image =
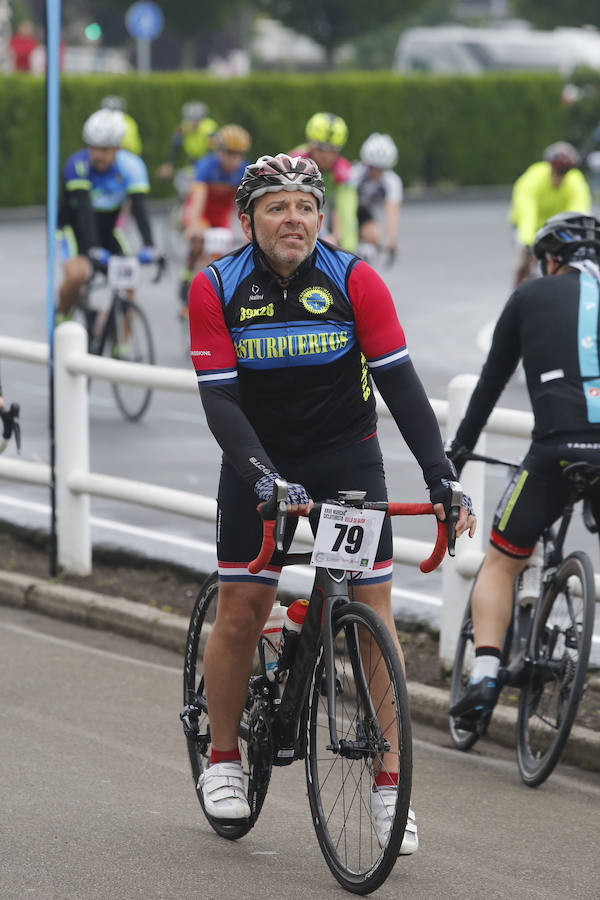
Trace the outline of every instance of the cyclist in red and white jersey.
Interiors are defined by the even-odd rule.
[[[294,157],[299,155],[313,160],[321,172],[328,196],[328,208],[324,224],[324,233],[328,235],[333,243],[351,252],[356,252],[358,236],[357,209],[358,200],[356,188],[351,179],[352,166],[348,159],[342,156],[341,152],[348,138],[348,129],[345,121],[339,116],[332,113],[317,112],[307,122],[305,131],[307,143],[290,151],[290,156]]]

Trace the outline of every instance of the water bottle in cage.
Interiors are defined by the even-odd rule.
[[[278,668],[280,672],[286,672],[291,666],[295,653],[297,644],[304,622],[309,605],[309,601],[302,599],[297,599],[286,609],[285,618],[282,629],[281,642],[281,650],[279,658]]]
[[[286,610],[277,599],[274,604],[268,619],[264,626],[262,634],[265,639],[261,642],[263,647],[265,664],[265,673],[270,681],[274,681],[275,677],[275,671],[277,667],[281,642],[282,626],[285,618]]]
[[[521,605],[527,605],[534,604],[537,600],[539,595],[543,566],[543,555],[541,546],[539,542],[535,548],[533,553],[529,560],[527,565],[519,577],[518,590],[518,600]]]

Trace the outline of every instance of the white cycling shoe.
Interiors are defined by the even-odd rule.
[[[397,792],[395,788],[382,787],[378,788],[374,786],[370,795],[370,804],[380,845],[383,848],[387,842],[394,812],[396,802]],[[406,827],[402,843],[398,855],[409,855],[414,853],[418,850],[419,842],[415,814],[413,809],[409,808]]]
[[[242,767],[240,762],[230,761],[213,764],[206,768],[198,780],[198,788],[202,790],[203,803],[206,814],[212,818],[224,821],[234,822],[245,819],[250,818],[250,808],[245,793]]]

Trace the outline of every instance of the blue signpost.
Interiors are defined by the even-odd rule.
[[[130,35],[136,40],[137,60],[137,66],[138,72],[149,72],[151,68],[151,42],[159,36],[164,26],[164,16],[160,7],[151,0],[138,0],[127,9],[125,17],[126,28]]]

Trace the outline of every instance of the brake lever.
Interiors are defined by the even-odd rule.
[[[447,515],[448,529],[448,556],[455,557],[456,528],[462,503],[463,495],[462,489],[459,482],[453,481],[450,484],[450,508]]]
[[[284,547],[284,536],[287,518],[288,484],[284,479],[276,478],[275,483],[276,515],[274,530],[274,537],[277,550],[283,551]]]

